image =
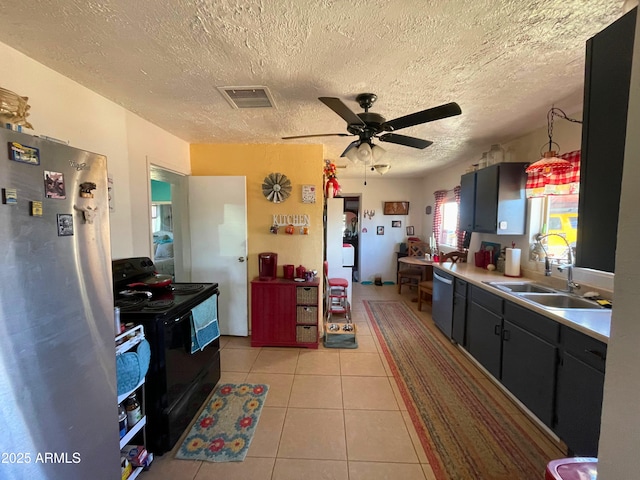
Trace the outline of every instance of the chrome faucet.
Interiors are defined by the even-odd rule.
[[[551,275],[551,269],[548,256],[546,250],[540,241],[550,236],[556,236],[562,239],[567,246],[567,264],[558,265],[558,270],[562,272],[567,269],[567,292],[572,293],[576,289],[580,289],[580,285],[573,281],[573,269],[574,265],[572,248],[566,238],[562,235],[555,233],[551,233],[543,235],[537,234],[536,240],[540,245],[545,253],[545,275],[547,276]]]

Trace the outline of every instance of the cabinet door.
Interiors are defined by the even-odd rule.
[[[465,341],[466,313],[466,297],[458,293],[454,294],[453,313],[452,339],[460,345],[466,346]]]
[[[475,212],[474,231],[479,232],[492,233],[496,233],[497,227],[498,184],[498,165],[494,165],[480,170],[476,172]]]
[[[460,229],[469,232],[474,230],[475,197],[476,183],[476,173],[472,172],[464,175],[462,175],[460,183],[461,188],[460,192],[459,219]]]
[[[502,316],[492,312],[472,301],[469,304],[467,320],[467,348],[470,354],[487,369],[496,379],[500,379],[501,354],[502,338],[501,340]]]
[[[585,76],[579,207],[579,222],[576,247],[576,265],[610,272],[614,271],[620,193],[626,138],[626,130],[631,70],[637,9],[633,9],[587,42]]]
[[[554,401],[554,393],[558,352],[557,346],[546,341],[510,322],[505,317],[504,321],[502,354],[502,375],[501,380],[504,386],[512,393],[542,421],[547,425],[551,427],[553,423]]]
[[[252,300],[251,304],[252,332],[252,346],[277,345],[296,345],[296,294],[295,285],[261,282],[252,282]]]
[[[569,353],[565,353],[558,371],[555,433],[567,444],[571,455],[591,457],[597,457],[604,381],[604,373],[579,360]]]

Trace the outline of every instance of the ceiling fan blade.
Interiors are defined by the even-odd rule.
[[[397,144],[416,148],[423,149],[433,144],[433,142],[413,137],[406,136],[392,133],[386,133],[377,138],[381,141]]]
[[[281,137],[281,138],[286,140],[290,139],[307,138],[319,137],[330,136],[336,136],[343,137],[354,136],[349,134],[343,133],[332,133],[330,134],[313,134],[307,135],[293,136]]]
[[[351,142],[343,152],[340,156],[341,157],[345,157],[347,152],[353,148],[354,148],[360,145],[361,141],[359,140],[354,140],[356,141]]]
[[[367,126],[364,122],[338,98],[332,97],[319,97],[318,99],[341,117],[346,121],[348,125],[358,125]]]
[[[384,131],[393,131],[445,118],[458,115],[462,113],[458,104],[454,102],[443,105],[418,112],[394,119],[381,124]]]

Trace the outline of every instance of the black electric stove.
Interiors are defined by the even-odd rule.
[[[149,451],[159,455],[171,450],[220,379],[219,339],[214,340],[202,350],[191,353],[192,330],[191,325],[191,309],[213,296],[219,295],[218,283],[174,283],[161,287],[144,282],[155,275],[155,268],[151,259],[144,257],[113,260],[114,304],[120,308],[121,323],[142,324],[151,347],[151,361],[145,384],[145,401],[147,420],[146,440]]]

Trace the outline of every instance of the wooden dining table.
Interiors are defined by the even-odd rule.
[[[422,268],[422,281],[428,280],[432,280],[433,276],[433,261],[425,259],[425,257],[411,256],[404,257],[398,258],[398,263],[406,264],[412,266],[418,266]],[[418,298],[416,297],[411,299],[412,302],[417,302]]]
[[[398,258],[398,263],[407,264],[407,265],[424,267],[423,272],[422,280],[428,280],[432,279],[432,266],[434,262],[431,260],[426,260],[425,257],[411,256],[404,257]]]

